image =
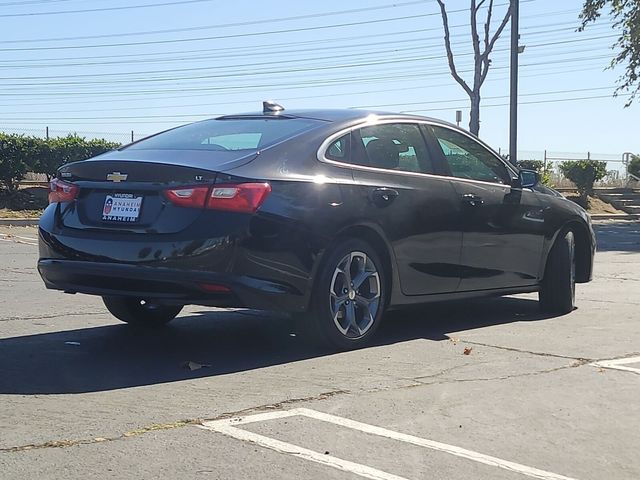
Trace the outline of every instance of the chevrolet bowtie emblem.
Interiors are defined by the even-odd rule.
[[[107,181],[110,181],[118,183],[122,181],[126,181],[127,177],[128,179],[128,174],[122,174],[119,172],[114,172],[106,175],[108,176],[106,176]]]

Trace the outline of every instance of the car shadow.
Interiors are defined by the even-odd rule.
[[[61,394],[95,392],[229,374],[334,354],[309,345],[296,333],[295,323],[289,318],[251,311],[204,311],[178,318],[164,330],[143,331],[121,324],[11,338],[0,339],[0,394]],[[550,317],[541,314],[537,301],[519,296],[462,302],[435,304],[409,310],[390,312],[375,339],[373,346],[387,345],[417,339],[446,340],[448,333],[520,321],[534,321]],[[207,366],[194,370],[189,369],[188,361]]]

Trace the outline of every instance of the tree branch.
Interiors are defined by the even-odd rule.
[[[484,55],[486,58],[490,54],[502,32],[506,26],[510,19],[511,15],[511,7],[510,5],[499,27],[494,34],[488,46],[485,50]]]
[[[493,0],[490,0],[490,2],[488,8],[487,19],[485,25],[485,36],[484,40],[485,48],[485,53],[487,49],[488,49],[490,40],[490,29],[492,17],[493,4]]]
[[[484,82],[488,73],[490,63],[489,56],[493,49],[495,44],[505,28],[511,17],[511,7],[510,5],[499,27],[496,31],[491,39],[486,46],[482,56],[482,63],[483,67],[480,80],[480,84],[481,86]],[[485,39],[489,38],[491,11],[493,4],[493,0],[491,0],[490,9],[485,27]]]
[[[451,46],[448,18],[445,6],[442,0],[437,0],[440,7],[443,21],[445,46],[450,70],[453,77],[462,87],[471,98],[473,92],[462,77],[457,72],[454,60],[453,52]]]
[[[476,6],[476,0],[471,0],[471,5],[470,12],[471,16],[470,21],[471,28],[472,44],[474,52],[474,59],[477,67],[479,62],[480,56],[480,44],[477,26],[477,12],[480,6]]]

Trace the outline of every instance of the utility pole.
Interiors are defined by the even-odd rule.
[[[509,159],[514,166],[517,162],[517,147],[518,107],[518,65],[519,43],[519,0],[510,0],[511,16],[511,44],[510,67],[510,128]]]

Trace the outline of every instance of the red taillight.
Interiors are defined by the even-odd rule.
[[[242,184],[214,185],[209,196],[207,204],[207,208],[212,209],[246,213],[255,213],[271,192],[271,186],[267,183],[244,183]]]
[[[177,206],[192,208],[204,208],[245,213],[254,213],[260,207],[271,191],[271,186],[267,183],[244,183],[242,184],[229,184],[209,186],[201,186],[187,187],[165,190],[164,193],[167,199]]]
[[[199,286],[205,291],[211,293],[230,293],[231,291],[232,290],[228,287],[223,285],[215,284],[208,284],[204,283]]]
[[[205,206],[210,187],[208,186],[198,186],[196,187],[189,187],[166,190],[165,195],[170,202],[178,206],[193,208],[204,208]]]
[[[79,189],[76,185],[56,178],[55,178],[50,181],[50,191],[48,197],[49,203],[64,202],[69,202],[74,200],[77,196]]]

